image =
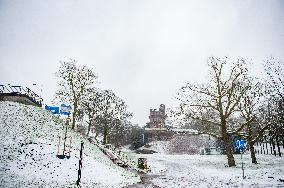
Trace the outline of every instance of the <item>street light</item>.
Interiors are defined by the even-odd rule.
[[[34,84],[31,85],[41,87],[39,89],[40,93],[40,97],[42,97],[43,91],[43,84],[32,83]]]

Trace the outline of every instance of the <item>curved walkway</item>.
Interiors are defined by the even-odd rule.
[[[230,168],[226,167],[226,156],[222,155],[200,156],[202,155],[165,155],[156,154],[152,155],[144,155],[148,160],[148,162],[151,166],[152,172],[146,175],[142,175],[142,182],[128,187],[129,188],[140,188],[144,187],[151,188],[176,188],[199,187],[279,187],[284,186],[284,183],[278,180],[283,171],[282,167],[284,166],[280,159],[277,159],[268,166],[267,162],[270,163],[271,157],[263,158],[262,164],[255,166],[250,163],[250,157],[247,155],[244,160],[245,164],[245,174],[247,178],[243,180],[242,177],[241,163],[240,156],[236,156],[237,166]],[[268,178],[273,175],[274,179]]]

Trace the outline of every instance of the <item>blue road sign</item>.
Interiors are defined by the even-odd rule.
[[[70,115],[71,111],[72,107],[71,109],[71,105],[69,105],[61,104],[60,109],[60,114],[66,115]]]
[[[54,114],[60,114],[59,111],[59,107],[51,106],[47,106],[46,104],[45,109],[50,111]]]
[[[236,140],[236,143],[235,144],[237,149],[240,150],[244,151],[246,148],[246,141],[241,139]]]

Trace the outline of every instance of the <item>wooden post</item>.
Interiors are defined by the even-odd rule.
[[[69,151],[69,156],[70,158],[71,148],[72,138],[70,136],[70,140]]]
[[[60,142],[60,138],[62,137],[58,136],[59,140],[58,146],[58,150],[57,155],[59,155]]]

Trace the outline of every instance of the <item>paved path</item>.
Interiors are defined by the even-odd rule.
[[[162,188],[158,186],[153,183],[152,180],[155,179],[159,178],[159,175],[151,175],[147,174],[145,175],[141,175],[141,178],[142,182],[140,183],[125,187],[126,188]]]
[[[284,183],[279,180],[283,180],[283,167],[284,163],[282,158],[276,158],[273,156],[258,156],[260,163],[257,165],[251,163],[250,155],[243,156],[245,167],[245,179],[242,178],[241,160],[239,155],[235,155],[235,159],[237,162],[237,167],[226,167],[226,155],[170,155],[155,154],[151,155],[142,155],[146,157],[151,168],[152,172],[146,175],[142,176],[142,182],[138,184],[127,187],[130,188],[140,188],[144,187],[149,188],[186,188],[199,187],[203,188],[212,187],[223,187],[227,188],[236,187],[262,188],[271,187],[284,187]]]
[[[205,175],[200,171],[196,169],[194,165],[195,161],[191,161],[191,159],[184,159],[166,158],[162,158],[156,155],[147,155],[148,164],[152,165],[152,169],[153,169],[152,173],[145,175],[141,176],[142,182],[128,187],[129,188],[140,188],[144,187],[149,188],[176,188],[199,187],[229,187],[230,183],[226,182],[226,183],[221,180],[219,180],[217,176],[211,176]]]

